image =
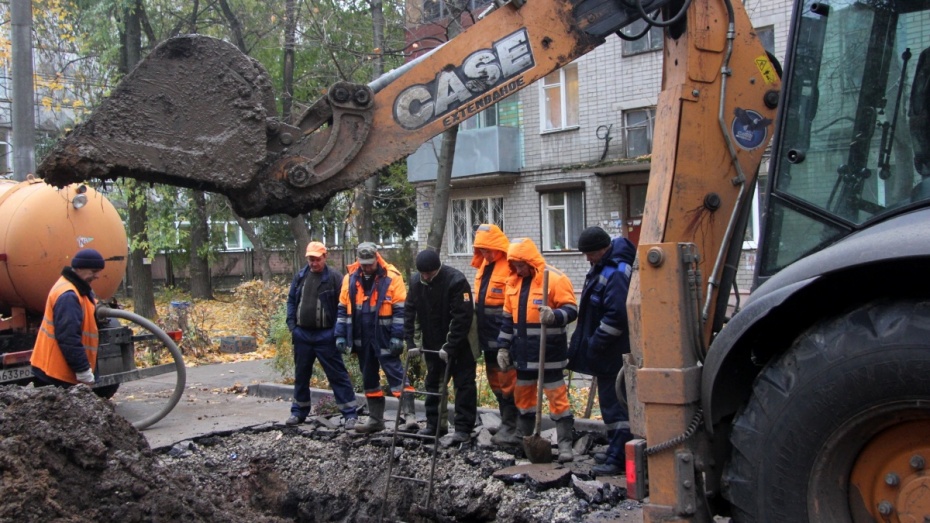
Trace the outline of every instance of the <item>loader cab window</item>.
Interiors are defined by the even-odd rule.
[[[920,94],[930,81],[930,31],[930,1],[900,2],[871,2],[846,0],[827,3],[806,1],[794,29],[787,62],[792,64],[784,79],[785,101],[778,133],[770,183],[769,210],[764,227],[758,272],[762,279],[804,256],[822,249],[857,230],[866,228],[891,216],[930,204],[930,190],[921,190],[930,174],[921,166],[930,137],[926,96]]]

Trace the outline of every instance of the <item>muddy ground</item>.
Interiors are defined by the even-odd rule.
[[[81,386],[70,390],[0,387],[0,521],[78,522],[83,521],[202,521],[207,522],[348,521],[405,521],[594,522],[627,520],[636,504],[624,499],[623,481],[594,479],[588,475],[591,463],[584,458],[569,467],[516,466],[525,463],[518,449],[508,453],[486,445],[486,432],[465,445],[439,448],[430,510],[425,509],[427,489],[413,482],[392,479],[384,503],[390,433],[359,437],[346,432],[326,418],[294,428],[274,424],[228,434],[214,434],[160,449],[151,449],[143,436],[113,410],[112,405]],[[428,478],[432,446],[407,437],[395,450],[394,474]]]

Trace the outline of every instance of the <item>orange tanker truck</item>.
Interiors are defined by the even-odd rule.
[[[107,265],[92,286],[101,305],[114,297],[126,271],[128,244],[122,220],[112,203],[102,194],[84,184],[73,184],[57,189],[39,180],[16,181],[0,180],[0,385],[27,385],[33,381],[29,362],[36,335],[41,323],[48,293],[73,255],[82,248],[94,248],[103,255]],[[180,352],[169,335],[148,320],[126,311],[100,305],[97,311],[100,339],[98,353],[95,392],[102,397],[113,397],[121,383],[168,372],[178,372],[179,389],[183,391],[184,373]],[[149,344],[159,348],[167,347],[175,362],[141,369],[135,366],[135,345],[143,341],[154,341]],[[128,320],[151,332],[136,335],[131,328],[120,323],[118,319]],[[136,423],[137,427],[147,426],[166,414],[173,405],[169,401],[170,407],[164,412]]]

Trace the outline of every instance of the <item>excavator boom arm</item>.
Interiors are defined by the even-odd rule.
[[[281,213],[293,215],[323,206],[333,194],[354,186],[386,166],[414,152],[422,143],[594,49],[609,35],[642,17],[634,3],[597,0],[534,0],[526,8],[505,4],[383,85],[377,81],[371,86],[340,82],[292,123],[277,120],[267,72],[228,43],[198,35],[179,36],[160,45],[124,80],[88,121],[58,143],[39,168],[39,174],[55,186],[92,178],[128,177],[218,192],[228,196],[237,212],[245,218]],[[642,8],[653,13],[671,0],[642,1]]]

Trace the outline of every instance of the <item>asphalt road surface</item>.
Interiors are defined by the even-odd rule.
[[[291,388],[277,383],[282,378],[270,367],[268,359],[244,362],[207,365],[187,368],[185,391],[179,402],[164,418],[142,432],[152,448],[165,447],[186,439],[213,433],[231,431],[272,422],[282,423],[289,415]],[[176,385],[176,374],[173,373],[122,384],[112,400],[118,413],[131,422],[140,420],[163,408]]]

